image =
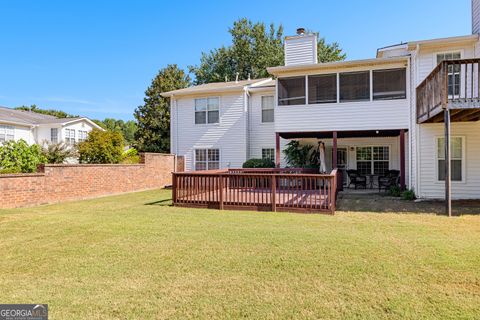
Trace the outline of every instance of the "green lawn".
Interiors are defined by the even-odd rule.
[[[49,303],[50,319],[87,319],[236,318],[273,319],[284,318],[399,319],[478,318],[480,314],[480,215],[451,218],[426,214],[409,214],[337,212],[336,216],[281,213],[241,212],[173,208],[169,206],[170,191],[159,190],[106,198],[26,209],[0,210],[0,303]]]

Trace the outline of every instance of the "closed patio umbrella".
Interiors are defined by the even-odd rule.
[[[326,173],[325,155],[325,144],[322,142],[320,142],[319,145],[319,156],[320,164],[319,169],[320,173]]]

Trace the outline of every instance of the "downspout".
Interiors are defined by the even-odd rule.
[[[415,193],[420,196],[421,194],[421,185],[420,170],[419,170],[421,163],[421,158],[419,150],[420,150],[420,139],[419,139],[421,132],[421,127],[419,124],[417,127],[416,118],[415,120],[416,132],[415,136],[416,146],[415,154],[416,152],[416,165],[415,169],[416,173],[416,186]],[[417,44],[415,52],[415,61],[416,65],[415,70],[416,71],[415,80],[419,78],[417,61],[418,61],[417,57],[420,49],[420,45],[418,44]],[[416,95],[415,97],[415,112],[416,110]],[[416,89],[416,81],[414,81],[414,86]]]
[[[244,110],[246,117],[246,159],[244,160],[248,160],[250,157],[250,107],[250,95],[248,91],[248,87],[244,87]]]
[[[412,188],[412,97],[410,97],[410,105],[411,103],[409,114],[409,137],[408,141],[409,165],[409,178],[408,185],[411,190]],[[412,60],[411,55],[409,56],[408,65],[410,75],[409,79],[410,83],[410,88],[412,88],[411,81],[412,81],[412,77],[411,64]],[[410,90],[410,94],[412,94],[414,90]],[[414,110],[415,112],[415,108],[414,106]]]

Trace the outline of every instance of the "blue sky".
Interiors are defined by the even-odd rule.
[[[300,26],[319,32],[328,42],[337,41],[347,54],[347,60],[374,57],[376,48],[404,41],[470,34],[471,30],[470,0],[449,1],[437,0],[305,1],[123,1],[44,1],[0,0],[0,105],[11,107],[34,104],[42,107],[59,109],[72,113],[101,119],[108,117],[132,119],[133,110],[142,103],[145,90],[159,69],[170,63],[176,63],[183,68],[198,63],[201,52],[230,43],[228,29],[233,21],[241,17],[247,17],[253,20],[284,25],[286,35],[294,34],[296,28]]]

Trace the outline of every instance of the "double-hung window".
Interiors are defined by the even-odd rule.
[[[220,154],[219,149],[195,149],[195,170],[212,170],[219,169],[220,165]]]
[[[278,79],[278,105],[304,105],[306,102],[306,80],[305,76],[301,76],[301,77],[281,78]]]
[[[337,74],[326,74],[324,75],[314,75],[308,77],[308,104],[333,103],[337,102]]]
[[[406,99],[406,69],[402,68],[403,69],[398,69],[376,70],[373,71],[373,100]]]
[[[58,141],[58,128],[51,128],[50,132],[51,136],[50,141],[53,143],[57,143]]]
[[[461,82],[460,79],[461,66],[459,63],[455,65],[448,65],[448,93],[450,97],[454,97],[460,95]],[[461,59],[461,52],[451,52],[449,53],[443,53],[437,54],[437,64],[445,60],[452,60]]]
[[[73,129],[65,129],[65,140],[66,144],[72,145],[75,144],[75,130]]]
[[[86,140],[88,135],[88,132],[86,131],[79,130],[78,133],[78,142],[82,142]]]
[[[341,73],[339,81],[340,83],[340,102],[366,101],[370,100],[370,71],[361,71],[358,72]]]
[[[212,98],[207,98],[195,99],[195,124],[208,124],[219,123],[219,99],[217,96]]]
[[[0,143],[3,142],[7,141],[14,140],[14,126],[0,125]]]
[[[451,152],[451,181],[462,181],[463,179],[463,148],[463,137],[451,137],[451,144],[450,148]],[[445,140],[442,136],[437,139],[437,153],[438,181],[445,181],[445,166],[446,162],[445,155]]]
[[[267,160],[271,160],[273,163],[275,160],[275,152],[274,148],[262,148],[262,159]]]
[[[274,122],[274,97],[272,96],[262,96],[261,99],[261,104],[262,116],[261,114],[262,123],[265,123]]]
[[[369,146],[367,147],[357,147],[356,151],[357,169],[360,174],[370,174],[381,175],[385,173],[389,168],[389,146]]]

